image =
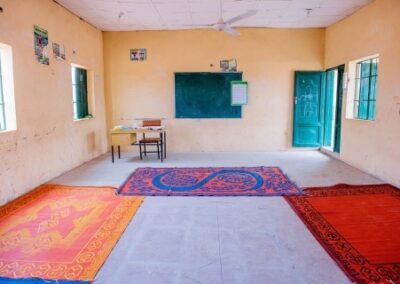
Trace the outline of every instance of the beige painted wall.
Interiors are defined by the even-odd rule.
[[[107,151],[105,119],[102,41],[102,32],[87,24],[51,0],[4,0],[0,2],[5,12],[0,15],[0,42],[13,47],[14,79],[18,131],[0,133],[0,205],[12,199],[60,174]],[[77,122],[73,122],[71,75],[70,67],[72,62],[91,68],[94,72],[95,118]],[[39,64],[34,57],[33,40],[33,24],[38,25],[48,30],[50,43],[55,42],[66,45],[66,62],[55,61],[50,52],[50,66]]]
[[[211,30],[103,33],[85,23],[50,0],[2,0],[4,13],[0,15],[0,42],[13,46],[15,93],[18,130],[0,134],[0,205],[62,173],[105,152],[107,128],[115,124],[130,124],[135,117],[165,117],[169,132],[169,151],[260,151],[291,149],[293,81],[294,70],[320,70],[376,53],[380,53],[377,118],[374,122],[343,119],[341,159],[362,169],[400,186],[400,153],[398,145],[400,140],[400,93],[397,68],[400,64],[400,0],[378,0],[345,20],[326,29],[241,29],[242,36],[236,38]],[[239,67],[250,86],[250,104],[243,107],[243,119],[199,120],[174,120],[174,72],[197,71],[218,71],[220,59],[237,58]],[[94,71],[95,118],[77,122],[72,121],[70,63],[86,66]],[[50,41],[65,44],[67,60],[61,63],[50,57],[50,66],[41,65],[35,60],[33,48],[33,24],[48,29]],[[147,62],[133,63],[129,60],[129,48],[148,48]],[[105,105],[103,86],[103,57],[105,74],[108,127],[105,126]]]
[[[343,112],[342,143],[340,158],[346,162],[396,185],[400,187],[400,89],[399,85],[400,47],[400,0],[377,0],[371,4],[363,8],[350,17],[328,28],[326,34],[325,67],[333,67],[353,60],[371,55],[379,54],[380,60],[379,66],[376,117],[376,121],[364,121],[345,118],[345,111]]]
[[[129,124],[134,122],[128,119],[147,117],[165,117],[168,128],[168,149],[174,151],[264,151],[288,149],[291,145],[292,125],[293,83],[295,70],[319,70],[323,69],[324,29],[240,29],[241,37],[232,37],[224,33],[211,30],[172,31],[152,32],[104,32],[104,46],[106,94],[109,127],[116,124]],[[174,72],[207,71],[219,71],[219,60],[237,58],[239,70],[243,71],[244,80],[249,81],[249,104],[243,107],[243,119],[174,119]],[[129,59],[129,48],[148,48],[148,61],[132,63]]]

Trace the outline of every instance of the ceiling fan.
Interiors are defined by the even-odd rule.
[[[232,18],[225,21],[223,19],[221,14],[221,16],[216,24],[211,25],[215,30],[222,31],[223,31],[231,35],[236,36],[240,35],[240,33],[230,26],[233,24],[233,23],[248,17],[255,15],[258,12],[255,10],[251,10],[245,13],[244,13]]]
[[[217,23],[209,25],[207,25],[207,27],[211,27],[218,31],[222,31],[227,33],[233,36],[237,36],[241,34],[240,33],[234,29],[231,25],[236,22],[254,15],[257,13],[257,10],[250,10],[246,12],[232,18],[225,21],[223,18],[222,13],[222,0],[220,0],[220,17],[217,22]]]

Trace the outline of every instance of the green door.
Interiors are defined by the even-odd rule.
[[[295,86],[294,109],[293,138],[293,147],[320,147],[322,142],[323,111],[325,82],[325,72],[321,71],[295,71]]]

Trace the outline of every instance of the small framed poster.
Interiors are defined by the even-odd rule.
[[[230,59],[228,62],[228,71],[231,72],[237,72],[237,63],[236,59]]]
[[[248,82],[246,81],[231,81],[231,104],[232,106],[236,106],[247,105],[248,103]]]
[[[237,63],[236,59],[230,59],[228,60],[220,60],[220,66],[221,72],[237,72]]]
[[[64,45],[63,45],[56,43],[52,43],[53,51],[54,58],[60,61],[65,61],[66,57],[65,56],[65,49]]]
[[[229,60],[221,60],[220,63],[220,69],[223,73],[224,72],[228,71],[229,67]]]
[[[143,61],[147,60],[147,50],[143,48],[139,49],[131,49],[130,52],[130,60],[133,61]]]

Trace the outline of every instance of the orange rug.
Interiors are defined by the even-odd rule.
[[[0,278],[24,279],[29,278],[56,280],[67,280],[92,281],[103,263],[119,239],[143,200],[143,197],[124,197],[115,195],[115,189],[110,187],[75,187],[47,184],[40,187],[0,208]]]
[[[290,196],[284,197],[321,244],[344,271],[353,282],[360,283],[400,283],[400,191],[391,185],[376,185],[354,186],[341,184],[332,187],[310,188],[304,190],[305,196]]]

